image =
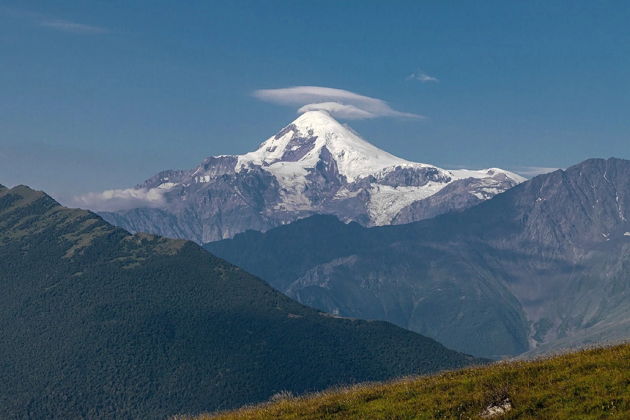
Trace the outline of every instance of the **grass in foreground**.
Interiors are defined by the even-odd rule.
[[[295,398],[290,397],[229,412],[206,414],[189,418],[194,420],[271,419],[468,419],[480,418],[483,411],[489,406],[509,399],[512,407],[508,412],[491,418],[500,419],[630,419],[630,343],[611,347],[593,349],[527,362],[521,361],[495,364],[484,367],[471,368],[423,377],[404,379],[387,383],[366,384]]]

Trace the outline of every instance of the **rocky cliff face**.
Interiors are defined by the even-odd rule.
[[[562,171],[539,176],[467,210],[402,226],[367,228],[324,217],[314,217],[262,233],[244,233],[230,240],[207,244],[210,251],[258,275],[289,295],[309,305],[346,316],[387,320],[437,339],[455,348],[492,357],[547,351],[563,347],[630,338],[630,161],[618,159],[592,159]],[[444,189],[457,187],[453,182]]]
[[[366,226],[406,223],[469,207],[508,189],[522,181],[521,176],[499,169],[449,171],[430,165],[406,161],[379,149],[361,138],[348,127],[341,124],[324,111],[312,111],[304,114],[260,145],[258,149],[245,155],[208,157],[197,167],[188,171],[165,171],[138,185],[136,189],[145,194],[159,195],[162,199],[160,206],[144,207],[100,214],[107,220],[132,232],[141,231],[204,242],[228,238],[249,229],[262,231],[315,214],[332,214],[344,221],[356,221]]]

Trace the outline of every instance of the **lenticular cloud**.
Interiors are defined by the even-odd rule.
[[[362,95],[346,90],[333,88],[313,86],[297,86],[286,88],[257,90],[252,94],[258,99],[275,104],[299,107],[298,112],[302,113],[315,110],[324,110],[337,117],[345,119],[365,119],[381,117],[424,118],[420,115],[398,111],[392,108],[383,100]]]

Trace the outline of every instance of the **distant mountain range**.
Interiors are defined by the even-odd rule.
[[[630,338],[630,161],[618,159],[591,159],[569,168],[538,176],[467,210],[405,225],[367,228],[355,223],[346,224],[330,216],[317,216],[264,232],[245,232],[232,239],[206,244],[210,251],[261,277],[280,290],[304,303],[335,314],[370,319],[383,319],[434,338],[450,347],[478,355],[497,357],[548,351],[560,348]]]
[[[465,170],[445,170],[431,165],[412,162],[396,157],[370,144],[351,129],[337,121],[324,111],[308,111],[260,145],[256,151],[242,155],[228,155],[209,157],[193,170],[167,170],[154,176],[127,193],[135,197],[151,197],[149,202],[116,211],[104,211],[100,213],[106,220],[131,232],[147,232],[177,238],[185,238],[201,243],[228,238],[249,229],[263,231],[315,214],[331,214],[346,222],[353,221],[369,226],[407,223],[470,207],[512,187],[525,179],[516,174],[496,168],[477,171]]]
[[[147,234],[132,235],[110,225],[91,212],[64,208],[44,193],[21,186],[10,189],[0,187],[0,419],[27,418],[90,418],[165,418],[173,414],[212,411],[264,400],[283,390],[300,393],[340,384],[397,377],[484,362],[447,349],[435,341],[387,323],[344,319],[310,309],[278,293],[262,281],[212,255],[190,241],[165,239]]]

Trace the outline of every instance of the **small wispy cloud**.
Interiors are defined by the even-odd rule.
[[[52,20],[44,20],[39,23],[40,26],[48,28],[59,31],[77,34],[104,34],[109,32],[109,30],[105,28],[97,26],[73,22],[65,20],[56,19]]]
[[[0,6],[0,14],[8,17],[27,21],[32,25],[68,33],[89,35],[106,34],[112,32],[104,27],[82,23],[57,18],[57,17],[19,8],[4,7]]]
[[[543,174],[552,172],[563,168],[551,167],[527,166],[522,166],[518,167],[511,168],[512,171],[517,173],[528,178]]]
[[[316,86],[297,86],[286,88],[254,90],[253,96],[263,101],[286,106],[299,106],[298,112],[302,113],[315,110],[324,110],[337,117],[347,119],[367,119],[380,117],[419,118],[425,118],[421,115],[398,111],[392,108],[386,101],[358,94],[347,90]]]
[[[438,78],[430,75],[420,70],[417,71],[407,76],[406,80],[414,80],[419,81],[422,83],[435,83],[440,82]]]

